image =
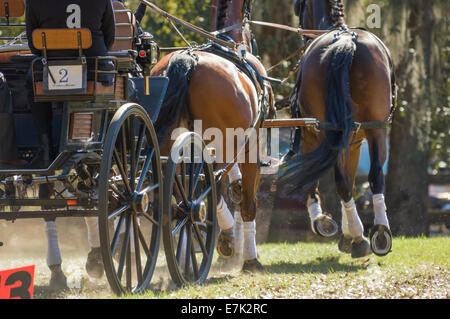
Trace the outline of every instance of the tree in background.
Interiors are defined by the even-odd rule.
[[[209,22],[210,0],[153,0],[152,2],[163,10],[182,19],[206,30],[209,30]],[[147,12],[142,21],[142,25],[145,31],[152,33],[154,35],[157,42],[161,47],[186,46],[185,42],[178,36],[176,32],[171,26],[167,19],[147,8]],[[188,30],[184,30],[182,26],[176,25],[180,30],[188,41],[201,44],[205,42],[206,39]],[[134,11],[139,3],[137,0],[127,0],[125,2],[126,6]]]

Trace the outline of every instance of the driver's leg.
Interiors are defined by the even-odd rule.
[[[0,168],[4,168],[6,169],[19,164],[17,157],[17,151],[14,122],[12,98],[11,93],[4,75],[0,72],[0,142]]]

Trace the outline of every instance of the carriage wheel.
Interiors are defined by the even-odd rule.
[[[101,247],[106,276],[113,291],[119,295],[125,292],[139,293],[145,290],[149,284],[155,268],[159,248],[160,240],[162,205],[160,198],[162,190],[162,178],[159,147],[152,123],[146,112],[141,106],[131,103],[122,106],[115,114],[110,124],[105,141],[101,164],[99,182],[99,226]]]
[[[163,238],[165,253],[170,274],[174,282],[179,286],[190,284],[202,284],[207,278],[213,257],[215,241],[217,200],[216,195],[216,186],[212,167],[209,155],[204,152],[205,146],[201,138],[193,132],[186,132],[178,137],[173,146],[166,166],[164,184],[164,197]]]

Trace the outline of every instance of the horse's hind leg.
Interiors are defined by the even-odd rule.
[[[371,248],[374,253],[380,256],[384,256],[390,252],[392,245],[392,237],[386,212],[386,208],[384,196],[385,186],[383,168],[387,156],[386,143],[386,129],[375,129],[366,132],[369,148],[371,161],[371,165],[369,175],[369,181],[373,197],[374,225],[373,229],[371,231]]]
[[[99,233],[98,222],[98,217],[84,217],[87,228],[88,234],[88,239],[89,245],[91,249],[88,255],[85,266],[86,271],[90,277],[97,278],[102,278],[104,271],[104,267],[102,258],[101,253]]]
[[[335,235],[338,230],[338,227],[335,221],[330,217],[324,214],[323,214],[318,188],[318,183],[317,183],[314,191],[308,195],[306,203],[308,213],[310,218],[311,224],[311,228],[314,233],[323,237],[331,237]]]
[[[344,150],[344,152],[340,157],[337,164],[335,166],[335,180],[338,194],[341,200],[342,220],[342,232],[343,234],[339,242],[338,246],[340,250],[346,253],[351,253],[353,258],[358,258],[366,256],[370,254],[370,244],[363,234],[364,230],[363,225],[359,217],[353,196],[354,192],[354,184],[356,172],[359,160],[360,149],[361,143],[359,142],[350,146],[351,149],[348,152]]]
[[[244,238],[243,256],[244,262],[242,270],[248,272],[255,272],[262,271],[263,267],[258,260],[258,256],[256,246],[256,224],[255,220],[256,216],[256,197],[257,187],[259,183],[260,175],[260,170],[257,163],[246,163],[240,165],[242,176],[242,192],[241,213],[243,222]]]
[[[67,279],[62,270],[61,266],[62,260],[58,240],[58,236],[56,223],[55,219],[45,219],[45,231],[47,239],[47,254],[46,261],[49,268],[51,272],[51,276],[49,285],[51,290],[56,291],[67,289]]]
[[[220,231],[218,236],[216,249],[218,253],[222,258],[227,259],[233,257],[235,253],[235,235],[233,230],[235,225],[234,218],[224,198],[223,194],[225,190],[225,185],[223,180],[217,184],[217,218]]]
[[[323,237],[330,237],[336,234],[338,227],[335,221],[331,218],[323,213],[319,194],[318,189],[318,181],[313,187],[311,193],[309,193],[306,204],[308,213],[310,218],[311,228],[314,233]],[[306,129],[303,129],[301,134],[303,137],[301,148],[302,155],[308,153],[314,150],[320,143],[318,136],[316,133]]]

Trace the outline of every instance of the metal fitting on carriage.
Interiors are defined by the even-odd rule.
[[[89,191],[94,189],[96,185],[96,183],[92,173],[89,169],[89,167],[84,163],[82,163],[76,167],[76,171],[78,175],[79,179],[81,179],[77,186],[78,190],[83,191]]]
[[[160,55],[160,50],[158,45],[153,41],[153,35],[147,32],[143,32],[139,37],[137,47],[138,55],[136,60],[138,64],[142,65],[149,72],[149,68],[158,62]]]

